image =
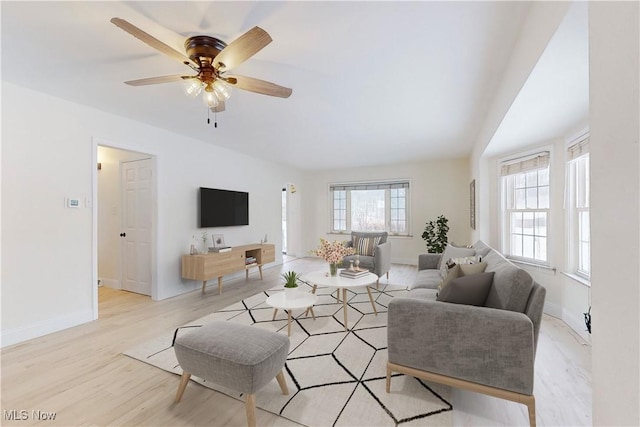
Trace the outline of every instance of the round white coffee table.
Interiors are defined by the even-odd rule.
[[[312,293],[314,294],[318,286],[324,286],[337,288],[338,292],[338,302],[341,289],[342,295],[345,330],[348,330],[347,319],[347,308],[346,293],[347,289],[353,288],[366,287],[374,312],[377,316],[377,312],[369,286],[377,282],[378,276],[370,272],[362,277],[354,279],[341,276],[340,273],[343,270],[339,268],[337,276],[330,276],[326,270],[312,272],[303,274],[303,279],[313,285]]]
[[[288,314],[288,336],[290,336],[291,328],[292,310],[297,309],[306,309],[312,313],[314,319],[315,319],[315,315],[313,311],[313,305],[317,303],[318,297],[313,293],[296,290],[288,293],[286,291],[278,292],[268,297],[266,301],[267,305],[274,307],[273,321],[275,319],[278,309],[286,310]]]

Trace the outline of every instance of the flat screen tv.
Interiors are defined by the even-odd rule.
[[[199,216],[198,220],[200,228],[249,225],[249,194],[245,192],[206,188],[201,187],[199,191]]]

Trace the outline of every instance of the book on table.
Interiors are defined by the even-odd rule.
[[[367,269],[355,268],[352,270],[347,268],[347,269],[342,270],[340,273],[341,276],[351,278],[358,278],[366,276],[369,272]]]

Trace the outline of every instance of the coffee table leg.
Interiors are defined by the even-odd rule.
[[[288,336],[290,336],[291,330],[291,321],[292,313],[291,315],[292,310],[290,308],[288,311]]]
[[[367,291],[374,311],[376,315],[378,314],[375,305],[369,286],[366,286]]]
[[[276,307],[274,310],[273,318],[272,321],[276,321],[275,320],[278,310]]]
[[[344,322],[345,330],[348,331],[347,320],[347,311],[346,292],[346,288],[343,288],[342,291],[343,306],[344,316]],[[341,289],[338,289],[338,295],[340,290]]]
[[[313,310],[313,306],[312,306],[307,310],[311,310],[310,311],[312,315],[314,320],[316,319],[315,314]]]
[[[311,311],[315,320],[315,315],[313,313],[313,308],[312,306],[308,308],[307,309],[305,312],[305,317],[308,316],[309,311]],[[311,293],[314,294],[315,294],[317,289],[317,285],[314,284]]]

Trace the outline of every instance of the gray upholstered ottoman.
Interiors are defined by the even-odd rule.
[[[283,369],[289,349],[289,338],[283,335],[258,328],[225,321],[217,321],[192,330],[176,338],[174,346],[175,353],[183,372],[175,401],[179,402],[192,374],[201,378],[246,394],[246,409],[248,425],[255,426],[255,393],[275,377],[284,395],[289,393],[284,376]]]

